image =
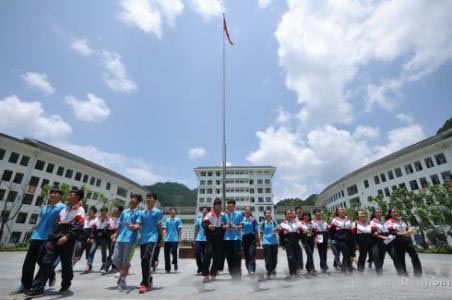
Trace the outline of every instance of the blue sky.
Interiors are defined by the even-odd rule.
[[[275,199],[286,197],[305,197],[353,169],[433,134],[451,114],[452,5],[450,1],[290,1],[252,0],[248,1],[188,0],[122,0],[116,1],[3,1],[0,5],[0,35],[2,53],[0,61],[0,131],[18,137],[33,137],[56,145],[111,168],[145,185],[160,181],[180,181],[194,188],[196,181],[192,168],[202,165],[217,165],[221,163],[221,58],[222,32],[221,13],[225,10],[234,46],[227,46],[227,116],[228,162],[234,165],[275,165],[278,169],[275,179]]]

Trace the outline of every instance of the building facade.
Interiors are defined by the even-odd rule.
[[[236,200],[237,209],[241,210],[249,206],[255,216],[262,220],[265,209],[269,209],[273,210],[274,205],[273,200],[273,193],[272,180],[277,168],[269,166],[254,166],[252,167],[239,166],[235,167],[227,167],[226,176],[226,199],[232,199]],[[199,216],[203,206],[211,207],[215,198],[222,198],[222,167],[199,167],[194,169],[198,179],[197,214]]]
[[[339,207],[348,207],[351,205],[368,206],[373,204],[368,201],[369,198],[379,195],[389,199],[392,192],[398,188],[405,188],[410,191],[417,191],[420,189],[432,184],[440,184],[452,180],[452,129],[437,135],[433,136],[391,154],[354,171],[331,184],[320,193],[317,205],[333,210]]]
[[[145,195],[147,191],[139,184],[117,173],[92,162],[60,149],[33,139],[26,138],[22,140],[0,133],[0,211],[4,212],[8,220],[4,227],[2,239],[0,243],[5,244],[19,243],[28,240],[31,232],[38,220],[40,209],[46,203],[46,196],[41,192],[46,185],[57,185],[66,184],[74,188],[80,188],[84,186],[88,191],[85,196],[88,205],[93,205],[99,207],[106,205],[111,207],[113,203],[126,205],[132,192]]]

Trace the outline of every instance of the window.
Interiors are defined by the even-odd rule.
[[[81,180],[81,175],[83,175],[79,172],[76,172],[75,175],[74,180],[79,181]]]
[[[209,171],[207,174],[207,176],[211,177],[212,175],[213,177],[213,172]]]
[[[405,170],[405,171],[407,175],[413,173],[413,168],[411,164],[408,164],[404,166]]]
[[[344,197],[345,195],[343,190],[341,190],[341,196]]]
[[[259,203],[263,203],[264,202],[264,198],[262,197],[258,197],[258,201]]]
[[[397,190],[397,186],[395,185],[394,185],[391,187],[392,191],[396,191]]]
[[[201,174],[201,176],[205,177],[206,176],[206,172],[204,171],[202,171]]]
[[[360,198],[358,197],[356,197],[349,200],[351,206],[357,206],[359,207],[361,203],[360,202]]]
[[[404,189],[406,189],[406,184],[404,183],[400,183],[399,186],[399,188]]]
[[[9,193],[6,200],[8,202],[14,202],[16,200],[17,196],[18,193],[15,191],[9,191]]]
[[[123,197],[127,197],[127,190],[123,188],[118,186],[117,191],[117,195],[119,195]]]
[[[263,184],[263,180],[262,179],[258,179],[257,182],[258,185],[262,185]]]
[[[252,185],[254,184],[254,180],[252,178],[250,181],[249,179],[249,184]]]
[[[21,235],[21,232],[12,232],[12,234],[11,234],[9,243],[13,243],[15,244],[19,243]]]
[[[380,178],[378,176],[374,176],[374,182],[375,184],[379,184],[380,182]]]
[[[221,180],[216,180],[216,183],[214,184],[219,185],[221,184],[220,181]]]
[[[15,163],[13,164],[17,163],[19,156],[19,154],[15,152],[12,152],[9,158],[9,162],[11,163]]]
[[[434,165],[433,161],[431,157],[428,157],[424,159],[425,164],[427,168],[435,167],[434,166]]]
[[[390,197],[390,193],[389,188],[384,188],[384,192],[386,197]]]
[[[67,169],[65,175],[66,178],[71,179],[73,175],[73,170],[69,169]]]
[[[418,184],[416,180],[413,180],[409,182],[411,189],[411,190],[415,191],[413,190],[418,190],[419,188]]]
[[[211,180],[207,180],[207,185],[212,185],[213,181]]]
[[[428,187],[428,183],[426,178],[424,177],[423,177],[419,179],[421,184],[422,188],[424,188]]]
[[[40,206],[42,205],[44,201],[44,197],[40,195],[40,196],[37,197],[35,204],[35,206]]]
[[[1,180],[4,181],[9,182],[11,179],[13,172],[9,170],[5,170],[2,176]]]
[[[383,173],[379,175],[381,176],[380,177],[382,182],[386,182],[386,177],[384,173]]]
[[[24,237],[23,243],[24,242],[28,242],[32,235],[32,232],[27,232]]]
[[[41,172],[44,168],[45,164],[45,162],[41,160],[37,160],[35,165],[35,169],[37,170],[41,170]]]
[[[0,189],[0,201],[3,201],[5,193],[6,193],[6,190],[2,189]]]
[[[15,175],[13,182],[13,183],[20,184],[21,184],[24,176],[24,174],[22,173],[17,172]]]
[[[221,175],[220,171],[216,171],[216,175],[217,177],[221,176]]]
[[[364,182],[364,187],[367,188],[369,187],[369,183],[368,180],[364,180],[363,184]]]
[[[446,159],[443,153],[438,153],[440,154],[435,155],[435,159],[438,166],[439,165],[447,163]]]
[[[257,193],[262,194],[263,192],[263,188],[258,188],[257,191]]]
[[[208,189],[207,190],[207,194],[212,194],[212,189],[210,188]]]
[[[6,152],[4,149],[0,148],[0,160],[3,160],[4,156]]]
[[[59,166],[57,170],[57,173],[55,173],[59,176],[63,176],[64,171],[64,167],[60,166]]]
[[[47,185],[49,185],[50,181],[47,179],[43,179],[41,183],[41,189],[45,187]]]
[[[29,160],[30,162],[30,157],[23,155],[20,162],[20,165],[24,166],[28,166]]]
[[[107,182],[106,186],[106,190],[110,190],[111,188],[111,183]]]
[[[439,177],[435,174],[431,175],[430,177],[433,184],[440,184],[440,182]]]
[[[90,181],[90,185],[94,185],[95,183],[95,178],[93,177],[91,177]]]
[[[402,176],[402,172],[400,168],[396,168],[394,171],[397,178],[401,177]]]
[[[23,212],[21,212],[17,215],[16,219],[16,223],[21,224],[25,224],[28,214]]]
[[[394,179],[394,175],[392,170],[390,170],[387,172],[388,176],[389,180],[390,180]]]
[[[23,198],[22,200],[22,204],[31,205],[33,201],[34,195],[35,194],[26,193]]]
[[[199,203],[204,203],[205,199],[204,198],[200,198],[199,201]]]
[[[416,171],[422,171],[423,169],[422,165],[420,161],[416,161],[415,163],[414,161],[414,166]]]
[[[378,189],[377,193],[379,193],[377,194],[383,196],[383,190],[379,189]]]
[[[444,171],[446,172],[442,172],[441,175],[443,179],[444,182],[450,181],[452,180],[452,176],[450,171]]]
[[[264,211],[264,207],[263,206],[259,206],[259,210],[258,208],[259,212],[263,212]]]
[[[353,185],[347,188],[347,192],[348,196],[350,196],[358,193],[358,189],[356,185]]]
[[[33,225],[36,224],[39,216],[38,214],[31,214],[29,221],[29,224]]]
[[[265,179],[265,184],[268,185],[270,184],[270,179]]]
[[[271,197],[266,197],[265,201],[268,203],[271,203],[272,201]]]
[[[33,176],[30,178],[29,185],[30,186],[37,187],[39,183],[40,178],[35,176]]]
[[[85,174],[83,177],[83,183],[87,183],[88,181],[89,176]]]
[[[255,198],[254,197],[250,197],[250,203],[255,203]]]
[[[55,165],[51,163],[48,163],[46,170],[47,173],[53,173],[53,172]]]
[[[265,193],[271,193],[271,188],[266,188],[265,191]]]

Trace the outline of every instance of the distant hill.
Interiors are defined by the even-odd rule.
[[[291,207],[295,208],[297,206],[302,206],[300,207],[307,206],[315,206],[315,203],[318,197],[318,195],[317,194],[313,194],[304,200],[299,198],[292,198],[284,199],[278,202],[275,206],[278,207]]]
[[[439,134],[448,130],[452,128],[452,118],[449,118],[443,125],[442,127],[438,129],[437,134]]]
[[[149,186],[145,186],[145,188],[157,194],[160,202],[163,207],[180,206],[178,207],[185,206],[185,207],[189,206],[193,207],[196,206],[197,194],[197,190],[195,189],[192,190],[183,184],[172,182],[166,182],[164,183],[158,183]]]

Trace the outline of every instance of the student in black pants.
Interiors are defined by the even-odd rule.
[[[203,207],[202,210],[202,216],[197,219],[195,225],[195,234],[194,232],[195,240],[195,253],[197,268],[197,274],[200,274],[202,271],[202,267],[204,259],[205,259],[207,244],[204,227],[202,225],[203,220],[209,211],[209,207]]]
[[[178,245],[181,239],[182,222],[180,218],[176,216],[176,208],[173,207],[169,209],[170,217],[165,220],[162,226],[163,227],[164,245],[165,269],[166,272],[169,273],[171,269],[171,264],[175,265],[174,266],[174,271],[178,271],[178,267],[177,256]],[[172,262],[170,259],[170,253],[172,257]]]
[[[381,275],[383,271],[383,267],[386,250],[387,246],[384,242],[388,237],[388,231],[384,225],[385,221],[382,217],[382,213],[380,208],[375,208],[371,217],[370,224],[373,236],[374,242],[371,251],[372,260],[374,264],[376,273],[379,275]]]
[[[301,230],[300,231],[301,239],[303,243],[307,259],[305,268],[309,275],[315,272],[313,256],[314,246],[314,242],[315,234],[313,226],[311,222],[311,215],[308,213],[303,213],[302,218],[300,225]]]
[[[296,249],[297,253],[298,261],[298,269],[303,271],[304,265],[303,253],[302,248],[304,248],[303,240],[302,239],[302,235],[300,235],[300,239],[299,244],[301,246]],[[304,209],[300,206],[296,206],[295,209],[294,214],[295,212],[296,220],[299,222],[301,222],[304,211]]]
[[[331,223],[331,227],[334,233],[334,238],[336,242],[337,247],[343,258],[342,263],[342,272],[353,272],[352,264],[353,246],[352,224],[349,218],[345,214],[344,208],[340,207],[336,209],[335,216]]]
[[[222,216],[222,201],[219,199],[215,199],[213,203],[213,208],[211,212],[207,213],[202,222],[207,242],[207,246],[205,259],[204,259],[202,268],[203,282],[207,282],[210,280],[214,281],[217,275],[221,257],[222,248],[222,244],[224,236],[224,231],[221,220]]]
[[[353,229],[352,230],[355,235],[357,243],[359,247],[359,256],[357,266],[358,271],[360,272],[364,271],[365,263],[366,263],[366,259],[370,253],[372,248],[375,241],[373,237],[371,226],[368,221],[366,213],[363,209],[359,209],[357,215],[357,219],[354,223]]]
[[[389,211],[390,217],[385,224],[390,234],[394,235],[396,237],[392,243],[393,251],[393,258],[396,265],[396,269],[398,274],[404,276],[408,275],[406,268],[405,257],[405,253],[408,253],[410,255],[414,271],[415,276],[422,276],[422,266],[411,239],[411,236],[414,232],[414,228],[409,228],[407,224],[402,220],[399,217],[397,209],[390,209]]]
[[[263,249],[265,261],[265,265],[267,273],[267,277],[276,276],[276,271],[278,251],[278,243],[277,234],[278,227],[277,223],[273,219],[271,210],[265,210],[264,215],[264,221],[259,225],[262,238]]]
[[[228,265],[229,273],[233,279],[241,279],[242,275],[241,266],[241,253],[242,235],[241,231],[243,228],[243,213],[239,211],[235,210],[236,201],[230,198],[227,202],[227,209],[223,214],[221,219],[225,230],[223,242],[225,255]]]
[[[283,240],[282,244],[286,251],[287,258],[289,269],[289,273],[291,280],[298,276],[299,265],[300,257],[299,259],[300,247],[299,243],[300,237],[300,222],[296,219],[295,214],[293,210],[287,210],[285,213],[286,219],[280,224],[279,228],[280,240]]]
[[[80,190],[74,190],[69,193],[67,208],[61,210],[57,221],[45,245],[45,253],[39,270],[33,282],[32,289],[29,296],[38,296],[44,293],[45,284],[53,268],[53,264],[59,255],[61,259],[62,271],[62,279],[60,292],[65,292],[69,290],[73,277],[72,262],[75,240],[79,236],[84,224],[84,217],[85,213],[83,208],[79,203],[85,194]]]
[[[250,207],[245,207],[244,211],[243,226],[243,232],[242,241],[243,251],[245,258],[245,265],[247,269],[249,275],[254,275],[256,270],[256,249],[260,244],[258,225],[256,218],[252,215]]]
[[[328,238],[328,225],[326,221],[322,217],[321,213],[319,209],[314,209],[314,218],[311,223],[312,223],[314,231],[316,234],[315,238],[315,242],[317,246],[320,263],[320,268],[324,274],[328,269],[327,260]]]

